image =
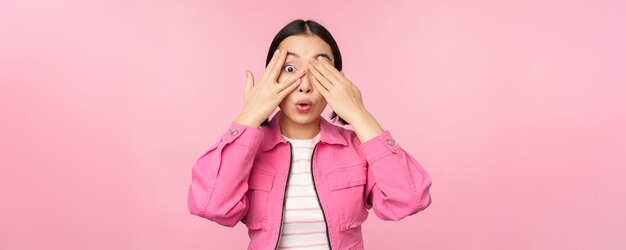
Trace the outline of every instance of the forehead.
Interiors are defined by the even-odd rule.
[[[334,60],[330,46],[327,43],[317,36],[313,35],[294,35],[286,38],[279,44],[278,49],[285,49],[288,51],[299,55],[299,59],[307,60],[314,56],[322,53],[327,54]]]

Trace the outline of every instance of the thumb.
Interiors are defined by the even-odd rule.
[[[248,70],[246,70],[246,81],[245,90],[247,91],[251,89],[254,85],[254,77],[252,73]]]

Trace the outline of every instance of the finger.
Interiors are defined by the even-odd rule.
[[[343,82],[341,81],[342,77],[341,76],[335,67],[332,65],[324,58],[320,56],[317,60],[313,60],[313,63],[311,63],[317,70],[327,78],[330,82],[339,84]]]
[[[311,80],[311,83],[312,81],[314,87],[319,91],[326,100],[330,97],[330,93],[314,76]]]
[[[247,79],[246,80],[245,91],[247,91],[251,90],[254,85],[254,77],[252,73],[248,70],[246,70]]]
[[[309,70],[313,75],[316,80],[327,90],[332,87],[332,83],[324,76],[313,66],[310,64],[306,66],[310,69]]]
[[[302,81],[300,77],[293,82],[290,83],[292,84],[284,84],[286,87],[280,90],[280,91],[278,94],[281,98],[282,99],[298,87]]]
[[[328,71],[330,73],[338,80],[342,79],[343,73],[342,71],[338,71],[326,58],[320,56],[319,58],[318,56],[318,60],[322,66],[324,66]]]
[[[268,80],[273,80],[273,82],[276,82],[276,80],[284,64],[285,59],[287,54],[286,49],[283,49],[279,54],[277,60],[269,71],[269,75],[270,73]]]
[[[299,70],[292,76],[291,76],[285,80],[284,80],[279,83],[278,84],[279,90],[281,90],[288,86],[287,85],[292,83],[304,75],[305,70]],[[288,84],[285,84],[286,83]]]
[[[268,79],[269,75],[269,69],[272,68],[272,67],[277,59],[280,51],[278,48],[277,50],[275,50],[271,60],[270,61],[267,65],[265,70],[262,76],[261,77],[261,81],[264,81]]]

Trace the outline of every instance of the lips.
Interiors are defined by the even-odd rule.
[[[301,101],[297,101],[296,104],[296,105],[303,106],[308,106],[312,105],[312,102],[307,100],[299,100]]]
[[[311,101],[305,100],[301,100],[296,102],[296,108],[301,112],[307,112],[311,109],[312,103]]]

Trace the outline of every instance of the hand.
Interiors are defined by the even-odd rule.
[[[307,66],[314,76],[312,79],[313,85],[325,98],[336,114],[350,124],[356,133],[361,143],[367,142],[373,138],[384,133],[384,130],[376,120],[372,114],[367,111],[363,103],[360,91],[353,83],[344,76],[343,72],[338,70],[324,58],[320,56],[317,60],[312,58]]]
[[[307,66],[314,77],[312,80],[314,86],[324,97],[337,115],[347,122],[351,124],[362,115],[367,112],[363,103],[360,90],[349,80],[344,76],[343,72],[338,70],[324,58],[320,56],[318,59],[312,58]]]
[[[301,81],[300,77],[304,74],[304,70],[300,70],[295,74],[279,84],[277,79],[284,64],[286,56],[286,50],[276,50],[271,60],[268,64],[260,80],[255,85],[253,73],[246,69],[247,79],[244,94],[244,107],[242,112],[236,120],[239,124],[253,126],[258,128],[262,122],[268,118],[285,97],[298,87]]]

